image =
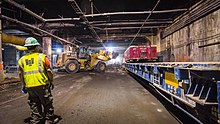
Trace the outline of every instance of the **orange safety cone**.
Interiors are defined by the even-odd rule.
[[[4,71],[3,70],[3,64],[1,62],[0,67],[0,82],[4,81],[6,77],[6,75]]]

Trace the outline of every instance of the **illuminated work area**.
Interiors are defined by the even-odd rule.
[[[37,124],[117,124],[137,124],[200,123],[220,123],[220,113],[220,45],[220,0],[153,0],[149,1],[143,0],[0,0],[0,94],[0,123],[7,124],[22,124],[26,123]]]

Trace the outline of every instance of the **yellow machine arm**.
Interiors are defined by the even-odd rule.
[[[17,45],[11,44],[7,44],[7,45],[15,47],[17,50],[24,51],[28,50],[27,47]]]
[[[96,57],[100,60],[107,61],[111,59],[110,57],[101,55],[99,55]]]
[[[110,52],[105,52],[101,50],[100,50],[98,55],[97,53],[97,58],[100,60],[106,61],[111,60],[111,56],[112,56]]]

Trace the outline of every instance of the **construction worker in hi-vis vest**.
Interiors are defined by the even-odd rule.
[[[54,87],[53,83],[53,75],[51,66],[49,61],[45,54],[39,53],[39,49],[40,45],[36,39],[32,37],[28,37],[25,41],[25,45],[24,46],[28,48],[28,53],[22,57],[18,60],[19,70],[19,76],[22,83],[22,93],[28,93],[28,104],[30,105],[31,113],[31,118],[30,123],[33,124],[56,123],[54,122],[58,120],[54,116],[53,98],[51,92],[51,91]],[[43,116],[43,112],[44,114],[46,116]],[[43,109],[44,111],[41,110]]]

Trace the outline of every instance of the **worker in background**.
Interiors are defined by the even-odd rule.
[[[51,92],[51,91],[54,87],[53,83],[53,77],[52,70],[50,65],[50,61],[48,59],[45,54],[39,53],[39,47],[40,45],[36,39],[32,37],[30,37],[25,40],[25,44],[24,46],[28,48],[28,53],[18,60],[19,70],[19,76],[22,83],[22,93],[27,93],[29,94],[28,99],[28,104],[30,105],[31,113],[31,118],[30,123],[33,124],[41,124],[45,122],[46,123],[56,123],[57,120],[58,122],[58,118],[54,119],[54,115],[53,98]],[[42,106],[44,110],[45,117],[43,117],[42,112]]]

